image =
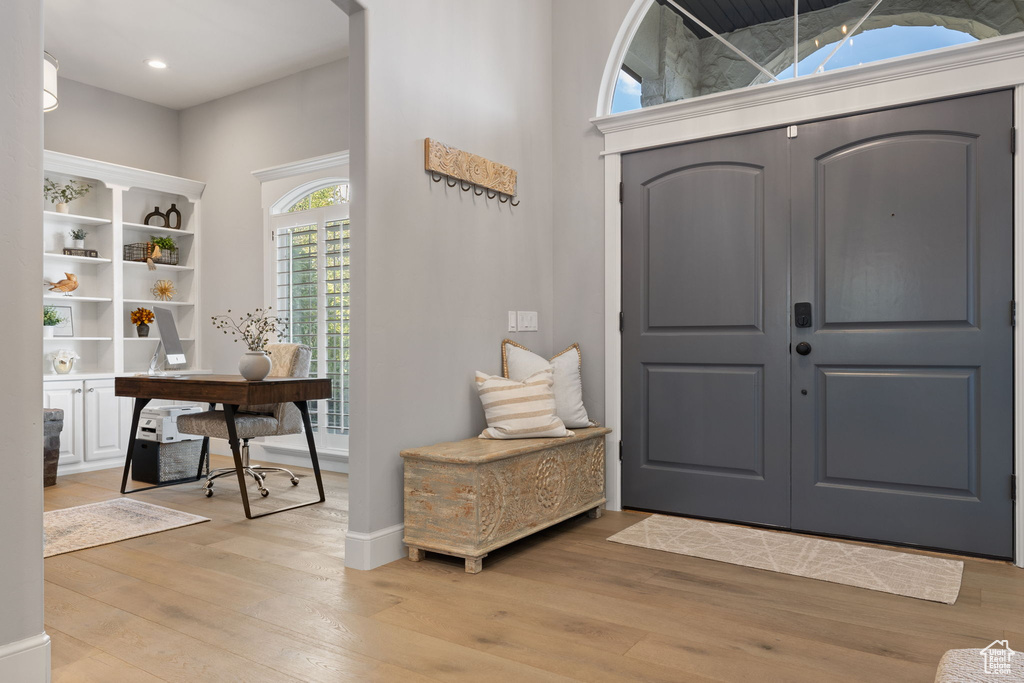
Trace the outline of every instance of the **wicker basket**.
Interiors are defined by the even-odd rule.
[[[154,248],[154,244],[150,242],[144,243],[133,243],[124,245],[124,257],[124,261],[144,262],[151,257]],[[178,254],[179,250],[175,248],[171,250],[166,249],[162,249],[159,258],[153,259],[155,263],[170,265],[177,265],[179,256]]]

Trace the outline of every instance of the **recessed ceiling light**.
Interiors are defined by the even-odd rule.
[[[149,59],[144,62],[152,68],[157,69],[167,69],[167,64],[161,60],[155,59]]]

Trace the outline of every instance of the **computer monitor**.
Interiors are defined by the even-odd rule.
[[[186,357],[184,353],[173,316],[169,309],[154,306],[153,310],[155,315],[159,337],[165,353],[167,365],[182,365],[187,363]],[[160,350],[159,344],[154,355],[154,361],[158,357]]]

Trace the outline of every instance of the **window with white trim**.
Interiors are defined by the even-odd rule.
[[[288,194],[272,208],[269,222],[273,244],[269,275],[275,284],[272,305],[279,316],[286,321],[281,341],[305,344],[314,350],[310,375],[331,380],[332,397],[311,407],[311,419],[318,445],[328,448],[347,449],[349,392],[349,223],[348,184],[326,179],[323,183],[306,185],[303,192]]]

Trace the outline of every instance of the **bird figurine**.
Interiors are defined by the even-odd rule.
[[[78,279],[76,275],[72,273],[65,273],[66,278],[55,282],[45,282],[46,285],[50,285],[50,291],[62,291],[64,296],[71,296],[71,292],[75,291],[79,286]]]

